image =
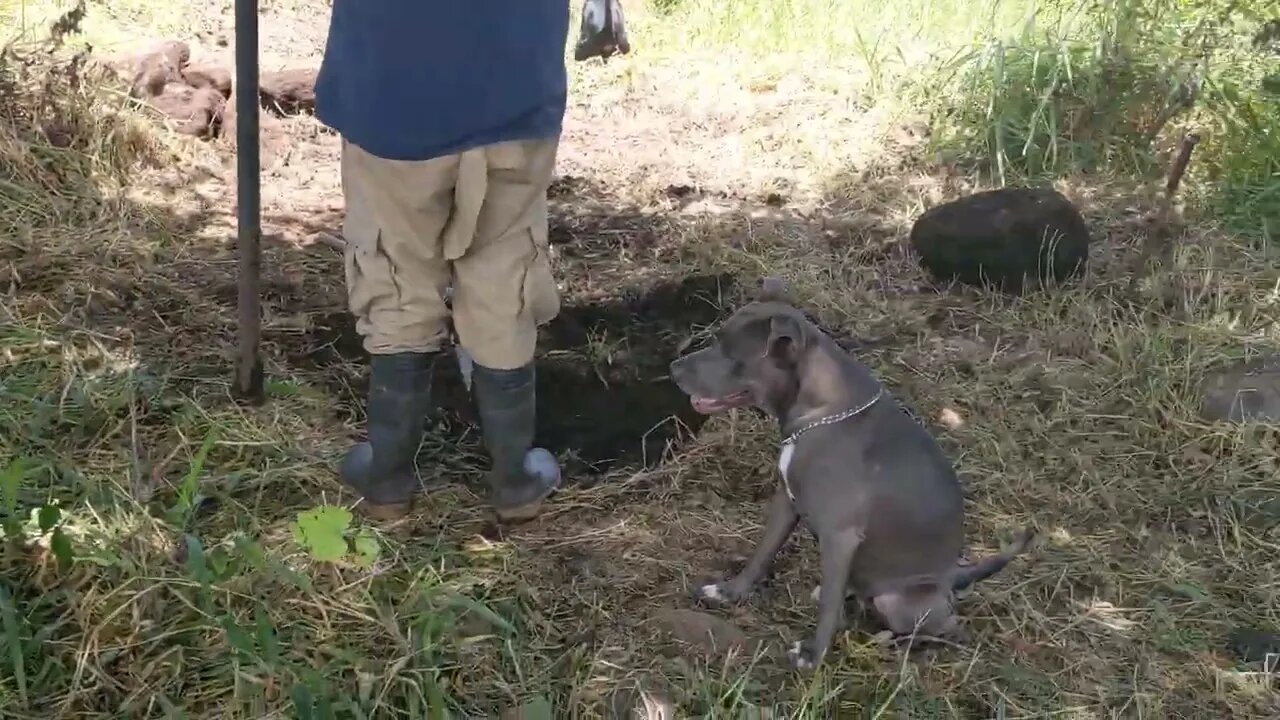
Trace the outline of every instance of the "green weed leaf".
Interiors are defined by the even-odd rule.
[[[372,567],[380,554],[380,547],[376,535],[368,528],[362,528],[354,539],[354,543],[357,565],[366,568]]]
[[[61,511],[57,506],[45,505],[38,510],[38,523],[41,533],[48,533],[57,525],[61,518]]]
[[[178,486],[178,495],[176,505],[172,510],[174,523],[184,527],[189,523],[200,503],[200,480],[203,475],[207,457],[217,440],[216,430],[211,429],[206,435],[201,446],[193,458],[183,479]]]
[[[347,549],[346,531],[350,525],[352,518],[350,511],[336,506],[326,506],[299,513],[298,519],[292,526],[293,535],[298,544],[309,552],[313,559],[323,562],[336,562],[345,556]]]
[[[305,684],[299,683],[294,685],[291,691],[291,696],[297,720],[313,720],[315,717],[314,706],[314,698],[310,689]]]
[[[236,652],[241,662],[246,663],[252,662],[256,654],[256,648],[252,639],[238,624],[231,615],[225,615],[220,618],[220,622],[227,636],[228,643]]]
[[[69,537],[63,532],[61,528],[55,528],[50,539],[50,548],[61,570],[65,571],[71,567],[74,561],[74,551]]]
[[[474,613],[482,618],[491,625],[508,633],[515,633],[516,629],[510,622],[485,605],[471,598],[461,595],[451,595],[447,601],[448,605],[458,607]]]
[[[281,650],[273,623],[267,613],[259,606],[255,611],[255,623],[258,647],[260,648],[264,663],[270,667],[274,667],[280,662]]]
[[[0,474],[0,501],[5,511],[5,530],[7,535],[14,535],[17,531],[17,509],[22,482],[26,477],[31,464],[29,460],[22,458],[13,458]]]
[[[18,691],[18,696],[23,707],[29,707],[29,701],[25,661],[24,644],[21,634],[21,624],[17,607],[7,587],[0,585],[0,621],[9,651],[10,669]]]
[[[188,572],[199,584],[207,586],[211,581],[211,574],[203,545],[199,539],[191,535],[184,535],[184,541],[187,549],[186,562]]]

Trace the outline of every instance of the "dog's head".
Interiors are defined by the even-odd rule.
[[[672,380],[690,397],[694,409],[703,414],[719,413],[733,408],[755,406],[777,417],[794,402],[799,387],[798,364],[816,343],[817,330],[800,311],[785,301],[781,281],[769,278],[765,280],[757,300],[739,309],[715,331],[707,347],[679,358],[672,363],[670,369]]]

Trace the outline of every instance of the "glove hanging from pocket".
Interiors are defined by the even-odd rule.
[[[630,49],[625,27],[623,13],[619,0],[584,0],[579,39],[575,49],[575,60],[580,61],[596,56],[606,59],[616,53],[627,54]]]

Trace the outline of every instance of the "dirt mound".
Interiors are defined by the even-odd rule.
[[[172,121],[177,132],[207,139],[234,134],[235,115],[233,71],[216,60],[190,66],[192,55],[190,46],[181,40],[165,40],[148,51],[104,61],[130,84],[130,96],[144,102]],[[311,113],[315,110],[315,83],[318,70],[313,68],[297,68],[261,73],[259,81],[259,104],[278,118]],[[275,129],[271,118],[263,117],[263,131],[270,137]]]

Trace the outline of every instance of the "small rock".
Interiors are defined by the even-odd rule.
[[[937,279],[947,283],[953,280],[976,286],[992,285],[1013,294],[1023,293],[1028,284],[1041,287],[1049,277],[1058,282],[1077,276],[1086,266],[1091,239],[1088,229],[1080,213],[1064,195],[1052,189],[1022,188],[1005,188],[974,194],[930,209],[917,219],[910,234],[910,243],[919,256],[922,266]]]
[[[945,427],[952,430],[957,430],[963,427],[965,423],[963,418],[958,411],[951,408],[943,408],[939,414],[939,422]]]
[[[1234,366],[1212,374],[1206,380],[1203,386],[1201,414],[1204,419],[1212,421],[1249,422],[1280,422],[1280,357],[1272,357],[1261,360]]]
[[[707,613],[685,609],[674,609],[660,612],[655,618],[661,627],[678,641],[694,646],[711,655],[719,655],[734,651],[741,653],[753,644],[743,631],[731,622]]]

